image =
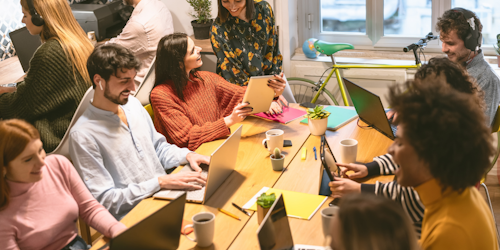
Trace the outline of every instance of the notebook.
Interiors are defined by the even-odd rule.
[[[296,218],[310,220],[312,217],[328,198],[327,196],[315,195],[304,193],[297,192],[264,187],[242,207],[244,209],[256,211],[257,210],[257,206],[256,202],[258,197],[263,193],[270,194],[275,193],[277,197],[281,193],[285,198],[285,205],[288,212],[288,216]]]
[[[351,121],[358,117],[356,110],[348,107],[334,106],[325,106],[324,109],[325,110],[331,113],[328,118],[328,122],[327,129],[332,130],[336,130]],[[308,118],[304,118],[306,119],[301,120],[301,123],[308,124]]]
[[[300,118],[301,118],[308,113],[307,112],[303,110],[293,108],[289,107],[283,107],[283,113],[274,115],[263,113],[265,112],[255,114],[254,116],[256,116],[266,120],[278,122],[284,124],[288,124],[288,123]]]

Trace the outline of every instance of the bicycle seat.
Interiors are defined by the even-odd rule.
[[[329,56],[339,51],[347,49],[354,49],[354,46],[350,44],[346,43],[334,43],[326,42],[321,40],[317,40],[314,44],[315,49],[321,53],[325,54],[325,55]]]

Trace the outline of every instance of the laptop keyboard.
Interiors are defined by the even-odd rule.
[[[198,201],[202,201],[204,197],[205,190],[205,186],[203,186],[202,189],[199,190],[187,191],[187,194],[186,199],[189,200]],[[169,195],[175,195],[175,197],[177,197],[181,195],[186,191],[183,190],[171,190],[169,193]],[[208,171],[204,170],[202,170],[201,175],[206,178],[208,174]],[[190,184],[201,185],[197,182],[190,182]]]

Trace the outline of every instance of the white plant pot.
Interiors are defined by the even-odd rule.
[[[327,127],[328,123],[328,119],[327,118],[318,120],[315,120],[308,118],[308,124],[310,131],[312,135],[317,135],[317,136],[325,134]]]

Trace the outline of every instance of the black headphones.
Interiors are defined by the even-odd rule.
[[[29,8],[29,11],[31,15],[31,19],[32,23],[36,26],[40,26],[44,25],[44,21],[42,17],[39,15],[34,7],[33,0],[26,0]]]
[[[468,25],[469,29],[469,33],[466,37],[464,41],[464,44],[466,48],[472,51],[476,51],[477,50],[481,47],[482,39],[482,35],[479,31],[479,27],[474,18],[475,14],[472,12],[468,10],[461,8],[453,8],[452,10],[456,12],[461,12],[464,17],[465,21],[470,25]]]

